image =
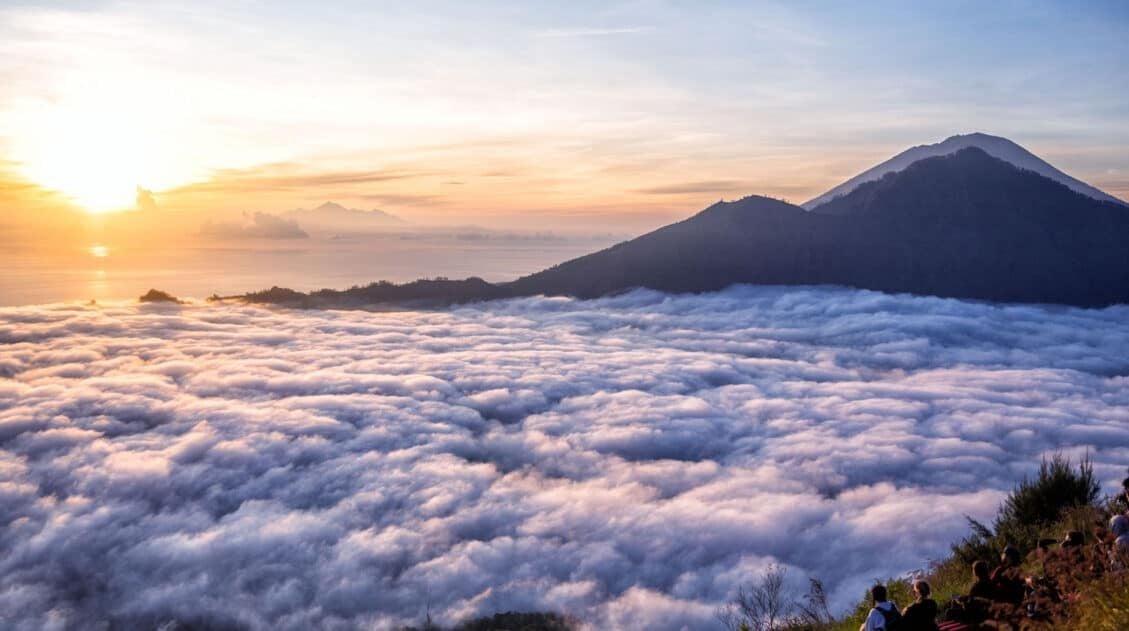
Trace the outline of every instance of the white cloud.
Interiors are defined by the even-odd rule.
[[[596,301],[524,299],[443,311],[295,312],[233,306],[61,305],[0,309],[0,547],[0,620],[6,628],[31,629],[103,622],[152,627],[171,620],[237,628],[389,628],[420,621],[428,608],[441,621],[511,609],[557,609],[605,628],[697,629],[714,624],[713,609],[770,561],[826,581],[839,607],[857,598],[871,579],[921,567],[965,532],[964,513],[988,518],[1007,490],[1047,452],[1091,453],[1105,482],[1119,480],[1129,460],[1129,307],[1088,310],[991,305],[840,290],[738,288],[712,295],[671,297],[644,291]]]

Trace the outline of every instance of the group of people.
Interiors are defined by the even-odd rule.
[[[999,565],[992,570],[983,559],[972,564],[973,582],[966,595],[954,597],[942,613],[933,597],[930,584],[923,580],[913,582],[914,602],[901,610],[890,600],[885,586],[875,585],[870,592],[873,605],[859,631],[975,631],[981,629],[1019,628],[1018,620],[1047,620],[1064,611],[1065,595],[1075,591],[1084,583],[1107,575],[1129,573],[1129,478],[1125,479],[1122,492],[1114,498],[1108,528],[1095,528],[1093,543],[1088,547],[1083,531],[1069,531],[1061,541],[1045,540],[1027,557],[1028,568],[1041,568],[1041,575],[1024,575],[1024,558],[1018,549],[1009,545],[1001,552]]]
[[[900,612],[893,602],[889,601],[886,586],[876,584],[871,590],[871,597],[875,604],[859,631],[937,631],[938,627],[936,621],[938,613],[938,605],[931,597],[931,588],[928,582],[921,580],[913,582],[914,602]]]

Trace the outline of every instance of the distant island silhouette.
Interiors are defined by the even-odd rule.
[[[1090,187],[1083,190],[1064,174],[1057,180],[993,156],[970,141],[951,154],[929,156],[869,180],[809,209],[767,197],[751,196],[732,202],[718,202],[693,216],[631,240],[509,282],[492,284],[481,279],[425,279],[403,284],[380,282],[341,291],[327,290],[305,293],[276,287],[239,297],[250,302],[305,307],[356,307],[385,304],[413,306],[446,304],[536,295],[562,295],[591,299],[642,287],[668,292],[708,292],[736,284],[801,285],[837,285],[890,292],[1006,302],[1049,303],[1094,307],[1129,302],[1129,206]],[[1094,197],[1078,190],[1097,191]]]
[[[168,293],[157,289],[150,289],[148,292],[138,298],[139,303],[162,303],[183,304],[183,301]],[[93,300],[90,303],[95,304]]]

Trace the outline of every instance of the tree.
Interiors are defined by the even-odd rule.
[[[830,611],[826,593],[822,582],[815,578],[809,578],[809,592],[795,605],[798,612],[797,620],[792,625],[805,628],[820,628],[833,623],[835,619]]]
[[[786,625],[795,607],[792,596],[787,591],[785,585],[786,568],[776,564],[770,564],[759,578],[749,585],[740,587],[736,598],[718,611],[718,618],[729,631],[774,631]]]

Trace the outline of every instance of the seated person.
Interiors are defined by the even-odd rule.
[[[960,631],[974,627],[988,618],[990,610],[995,594],[995,586],[991,579],[988,565],[985,561],[977,560],[972,567],[974,581],[967,596],[958,597],[954,596],[952,601],[946,612],[947,620],[940,625],[941,631]]]
[[[928,582],[922,580],[914,581],[913,588],[915,601],[903,610],[901,620],[896,628],[900,631],[935,631],[939,628],[936,623],[936,619],[938,612],[938,605],[931,597],[931,588]]]
[[[1021,574],[1021,558],[1017,549],[1007,545],[1001,555],[1001,565],[992,572],[990,579],[993,585],[993,602],[1020,605],[1024,598],[1026,591],[1025,582]]]
[[[1119,514],[1113,516],[1110,520],[1109,525],[1109,529],[1115,539],[1116,538],[1129,533],[1129,518],[1125,515]]]
[[[994,600],[994,589],[990,574],[988,563],[982,560],[978,560],[973,564],[972,569],[974,577],[974,582],[969,592],[969,596],[973,598],[980,598],[990,600]]]

